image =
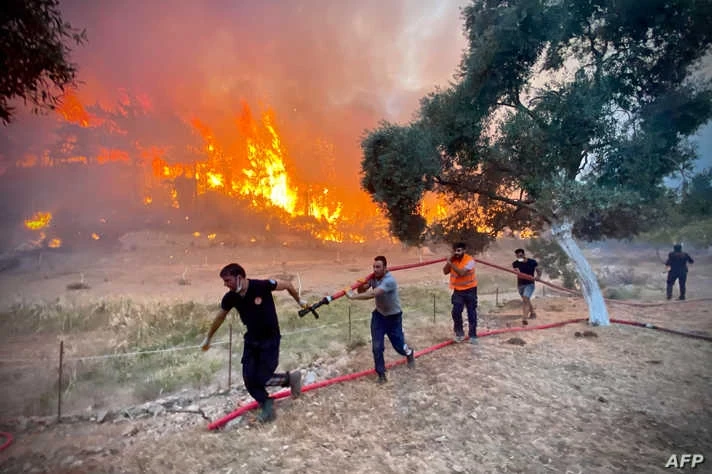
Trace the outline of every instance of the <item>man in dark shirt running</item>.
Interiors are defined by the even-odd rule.
[[[676,280],[679,280],[679,300],[685,300],[686,294],[686,284],[688,268],[687,263],[693,264],[694,262],[690,255],[682,251],[682,244],[675,244],[673,247],[673,252],[669,253],[668,258],[665,264],[668,268],[666,294],[669,301],[672,297],[673,288]]]
[[[537,261],[526,257],[523,249],[520,248],[515,250],[516,260],[512,263],[512,267],[522,274],[528,275],[534,278],[523,278],[518,275],[517,284],[518,292],[522,299],[523,321],[522,319],[523,326],[528,324],[527,318],[532,319],[537,318],[531,302],[531,298],[535,289],[535,280],[541,279],[541,271],[538,267]]]
[[[279,349],[281,336],[272,291],[286,290],[302,308],[308,304],[300,298],[298,293],[290,282],[271,279],[267,280],[247,279],[245,271],[239,264],[231,263],[221,270],[220,275],[229,291],[222,297],[221,308],[214,320],[205,339],[201,345],[203,351],[208,350],[214,334],[222,324],[230,310],[234,308],[238,311],[240,318],[247,328],[244,338],[244,348],[241,362],[243,367],[242,373],[246,389],[262,408],[257,419],[262,422],[272,421],[275,417],[273,402],[266,390],[266,386],[289,386],[293,397],[299,396],[301,389],[301,373],[297,371],[282,373],[275,373],[279,358]]]

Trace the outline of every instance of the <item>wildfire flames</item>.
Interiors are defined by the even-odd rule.
[[[30,230],[40,230],[46,228],[50,223],[52,219],[52,214],[48,212],[36,212],[31,218],[24,220],[25,227]]]
[[[295,162],[290,155],[278,129],[275,111],[268,109],[255,116],[246,102],[232,125],[238,145],[221,143],[209,125],[197,118],[183,122],[203,144],[198,147],[190,146],[184,151],[177,150],[175,145],[146,146],[137,140],[132,143],[133,148],[123,149],[102,146],[91,149],[86,143],[110,143],[112,137],[129,135],[121,118],[150,117],[151,101],[126,98],[112,108],[100,103],[88,110],[76,95],[70,92],[56,111],[66,125],[62,141],[54,152],[46,150],[40,154],[28,154],[14,162],[17,168],[89,165],[123,164],[135,170],[142,191],[138,191],[136,199],[142,204],[157,209],[166,206],[186,212],[186,221],[197,198],[208,193],[216,193],[233,198],[240,203],[274,216],[289,227],[309,232],[315,239],[338,242],[365,242],[367,237],[386,238],[385,221],[374,205],[367,209],[352,203],[351,208],[335,196],[330,186],[312,182],[299,182],[296,178]],[[26,220],[24,226],[32,231],[47,228],[52,217],[50,213],[41,212]],[[93,130],[107,139],[90,139]],[[208,240],[215,240],[215,234],[203,231]],[[106,113],[110,118],[95,116],[95,111]],[[91,239],[100,240],[100,234],[90,233]],[[195,231],[195,237],[202,233]]]

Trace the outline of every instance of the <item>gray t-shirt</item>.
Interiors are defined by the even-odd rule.
[[[385,316],[390,316],[401,312],[400,302],[397,288],[397,284],[395,280],[389,272],[386,272],[382,279],[378,280],[373,278],[369,281],[370,287],[374,289],[381,288],[385,291],[382,295],[376,295],[375,300],[376,310]]]

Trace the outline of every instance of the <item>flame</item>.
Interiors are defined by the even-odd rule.
[[[342,192],[316,183],[297,183],[294,162],[280,133],[275,113],[271,108],[254,115],[248,104],[244,102],[233,124],[235,140],[226,147],[203,121],[195,117],[189,122],[203,142],[200,146],[188,145],[183,149],[170,146],[147,145],[135,140],[126,148],[101,147],[91,156],[85,156],[80,152],[97,143],[116,143],[115,136],[128,136],[132,129],[126,126],[124,118],[149,117],[154,111],[152,101],[147,96],[132,96],[122,89],[120,99],[114,104],[97,103],[87,109],[74,91],[68,91],[56,113],[66,122],[107,134],[107,139],[93,141],[89,131],[75,130],[73,134],[65,134],[58,146],[57,156],[51,155],[49,150],[35,154],[28,154],[14,163],[16,167],[46,167],[72,164],[95,165],[122,164],[136,167],[136,176],[143,188],[140,198],[144,205],[190,210],[193,200],[208,192],[239,198],[242,203],[277,217],[292,228],[307,231],[320,240],[340,242],[344,241],[363,242],[365,234],[355,230],[383,218],[374,206],[368,216],[363,215],[363,209],[349,209],[335,195]],[[315,155],[317,161],[333,163],[334,146],[320,138],[316,142]]]
[[[421,200],[420,213],[425,219],[427,224],[431,225],[438,221],[445,219],[448,215],[448,211],[449,207],[448,204],[443,196],[432,192],[426,192]]]
[[[36,212],[30,219],[26,219],[24,222],[25,227],[30,230],[40,230],[46,228],[50,223],[52,219],[52,214],[49,212]]]
[[[67,122],[74,123],[84,128],[88,127],[93,118],[85,109],[74,91],[68,90],[64,95],[60,104],[56,110]]]
[[[198,237],[202,236],[201,235],[201,233],[197,231],[194,231],[192,235],[197,238]]]
[[[91,236],[93,240],[99,240],[102,238],[96,233],[92,233]]]
[[[216,238],[216,234],[214,233],[210,233],[212,234],[208,234],[207,237],[208,240],[214,240]]]
[[[60,248],[62,244],[62,240],[58,238],[54,238],[50,240],[47,245],[50,248]]]

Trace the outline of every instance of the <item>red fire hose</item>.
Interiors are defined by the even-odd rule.
[[[318,319],[319,315],[315,310],[323,305],[327,305],[334,300],[344,296],[349,289],[354,290],[361,286],[365,282],[369,280],[373,277],[373,273],[371,273],[353,284],[349,288],[343,289],[329,296],[326,296],[316,303],[298,311],[299,316],[302,317],[310,312]],[[425,262],[396,266],[387,268],[390,271],[395,271],[430,265],[433,264],[443,262],[447,260],[447,257]]]
[[[1,445],[0,446],[0,451],[1,451],[7,448],[13,441],[13,437],[10,433],[6,432],[0,432],[0,437],[4,437],[5,438],[5,442]]]
[[[480,332],[477,337],[484,337],[503,333],[540,330],[564,326],[569,324],[587,321],[589,318],[577,318],[554,323],[530,327],[504,328]],[[375,373],[375,368],[314,383],[303,387],[302,392],[306,392],[338,383],[356,379]],[[241,407],[224,417],[209,424],[207,429],[212,430],[220,428],[233,419],[257,407],[258,403],[253,401]],[[670,333],[712,341],[712,337],[668,329],[648,324],[614,319],[610,322],[660,330]],[[454,343],[452,339],[415,352],[416,358]],[[286,388],[270,397],[274,399],[280,399],[289,396],[290,391]],[[405,363],[407,359],[400,359],[385,365],[389,368]]]

